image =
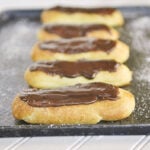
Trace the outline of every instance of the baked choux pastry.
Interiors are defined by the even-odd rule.
[[[108,84],[100,83],[91,83],[89,84],[81,84],[69,87],[65,87],[53,90],[37,90],[33,89],[24,91],[17,95],[13,102],[12,107],[13,116],[19,120],[23,120],[28,123],[35,124],[96,124],[102,120],[111,121],[120,120],[126,118],[133,112],[135,105],[135,101],[134,97],[131,93],[127,91]]]
[[[79,8],[63,7],[57,6],[43,11],[41,15],[41,19],[43,23],[52,23],[63,24],[61,23],[70,24],[105,24],[109,26],[122,26],[124,23],[124,19],[120,11],[116,9],[112,8]]]
[[[55,40],[63,38],[67,38],[84,37],[91,37],[103,39],[109,39],[116,40],[119,38],[119,34],[118,31],[112,28],[105,25],[100,24],[82,25],[76,25],[58,24],[46,24],[45,26],[44,24],[38,33],[38,38],[40,41]]]
[[[33,64],[26,70],[25,75],[25,79],[30,86],[36,88],[46,89],[51,88],[56,88],[66,86],[74,85],[80,83],[81,83],[102,82],[112,84],[117,86],[121,86],[126,85],[130,83],[132,79],[132,73],[128,68],[128,67],[123,64],[118,63],[114,61],[79,61],[75,62],[61,61],[54,61],[52,62],[38,62]]]
[[[49,41],[41,42],[37,43],[33,46],[32,53],[32,60],[35,61],[40,61],[45,60],[49,61],[58,60],[75,61],[83,59],[92,60],[115,60],[115,61],[123,63],[124,62],[128,59],[129,55],[129,47],[124,43],[120,41],[109,40],[105,40],[93,38],[74,38],[70,39],[65,39]]]

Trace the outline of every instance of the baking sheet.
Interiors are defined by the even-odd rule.
[[[150,7],[120,7],[119,9],[123,12],[126,22],[124,27],[118,29],[121,34],[121,39],[130,46],[131,52],[130,58],[126,64],[128,65],[130,69],[134,71],[132,84],[126,87],[125,88],[131,91],[135,95],[136,99],[136,108],[133,114],[128,118],[121,121],[111,122],[107,122],[103,121],[98,124],[94,125],[31,125],[26,123],[22,121],[16,121],[13,117],[11,113],[11,104],[13,99],[18,92],[27,87],[23,77],[25,69],[32,63],[30,56],[31,49],[33,45],[36,41],[36,33],[41,25],[39,17],[41,10],[11,10],[0,13],[0,137],[39,136],[69,135],[122,135],[120,134],[128,135],[133,134],[137,135],[146,134],[146,135],[150,134],[150,75]]]

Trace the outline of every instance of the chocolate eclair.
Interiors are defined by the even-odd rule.
[[[124,62],[128,59],[129,55],[129,47],[124,43],[120,41],[109,40],[105,40],[92,38],[74,38],[70,39],[52,40],[50,41],[40,42],[34,45],[32,51],[32,57],[33,61],[37,61],[46,60],[50,61],[54,60],[58,60],[75,61],[82,59],[91,60],[104,60],[102,59],[109,60],[114,60],[118,62]]]
[[[119,34],[118,31],[112,28],[102,24],[97,24],[81,25],[77,25],[59,24],[46,24],[45,26],[44,24],[38,33],[38,38],[40,41],[55,40],[63,38],[68,38],[85,37],[90,37],[104,39],[108,39],[117,40],[119,38]]]
[[[12,107],[12,111],[15,118],[19,120],[23,120],[29,123],[36,124],[95,124],[101,121],[101,120],[112,121],[123,119],[129,116],[133,111],[135,106],[135,102],[134,97],[131,93],[127,91],[108,84],[102,83],[91,83],[89,84],[79,84],[72,86],[60,88],[55,89],[43,90],[32,89],[26,90],[18,94],[14,100]]]
[[[63,23],[68,24],[105,24],[111,26],[120,26],[124,24],[124,19],[120,11],[114,8],[87,8],[63,7],[57,6],[43,11],[41,15],[41,21],[44,23],[55,23],[59,24]]]
[[[80,83],[84,83],[99,82],[109,83],[117,86],[121,86],[126,85],[130,83],[132,79],[132,73],[128,68],[128,67],[123,64],[118,63],[114,61],[105,61],[107,60],[99,61],[84,61],[82,60],[75,62],[62,61],[42,62],[38,62],[33,64],[26,70],[25,75],[25,79],[30,86],[32,87],[45,89],[50,88],[54,88],[66,86],[73,85]]]

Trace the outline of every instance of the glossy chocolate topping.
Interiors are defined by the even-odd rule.
[[[103,71],[108,71],[112,72],[116,71],[118,66],[120,64],[114,61],[79,61],[75,62],[61,61],[55,61],[53,62],[38,62],[34,64],[29,68],[31,72],[32,71],[40,71],[44,72],[48,74],[55,75],[60,75],[62,77],[66,76],[64,77],[74,78],[80,76],[84,76],[85,78],[92,79],[95,77],[98,72]]]
[[[104,15],[109,15],[113,13],[116,9],[112,8],[79,8],[75,7],[77,8],[73,7],[72,8],[70,7],[65,7],[57,6],[52,8],[51,8],[48,10],[59,11],[69,13],[78,13],[76,12],[85,13],[94,13]]]
[[[19,97],[20,97],[20,99],[26,102],[30,105],[36,107],[46,107],[53,106],[53,107],[70,105],[89,104],[93,103],[97,101],[106,100],[116,100],[118,96],[118,88],[109,84],[101,83],[91,83],[89,84],[80,84],[73,86],[66,87],[57,89],[45,90],[34,90],[36,89],[27,90],[21,93]]]
[[[81,37],[86,36],[87,33],[93,31],[100,30],[104,30],[108,32],[109,34],[110,32],[110,28],[108,26],[104,25],[95,25],[97,24],[91,25],[56,25],[46,24],[48,25],[44,25],[43,28],[46,32],[51,33],[57,34],[58,35],[64,38],[66,38]]]
[[[62,53],[73,54],[82,53],[92,51],[103,51],[109,53],[116,45],[116,41],[110,40],[106,40],[91,38],[75,38],[71,39],[65,39],[52,41],[48,41],[40,43],[39,44],[40,49],[42,50],[46,50],[50,51],[54,53],[59,52],[57,53]]]

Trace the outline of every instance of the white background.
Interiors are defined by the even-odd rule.
[[[67,5],[84,6],[125,6],[138,5],[136,6],[143,5],[150,5],[150,0],[0,0],[0,8],[32,8],[41,8],[46,7],[44,8],[58,4]]]

